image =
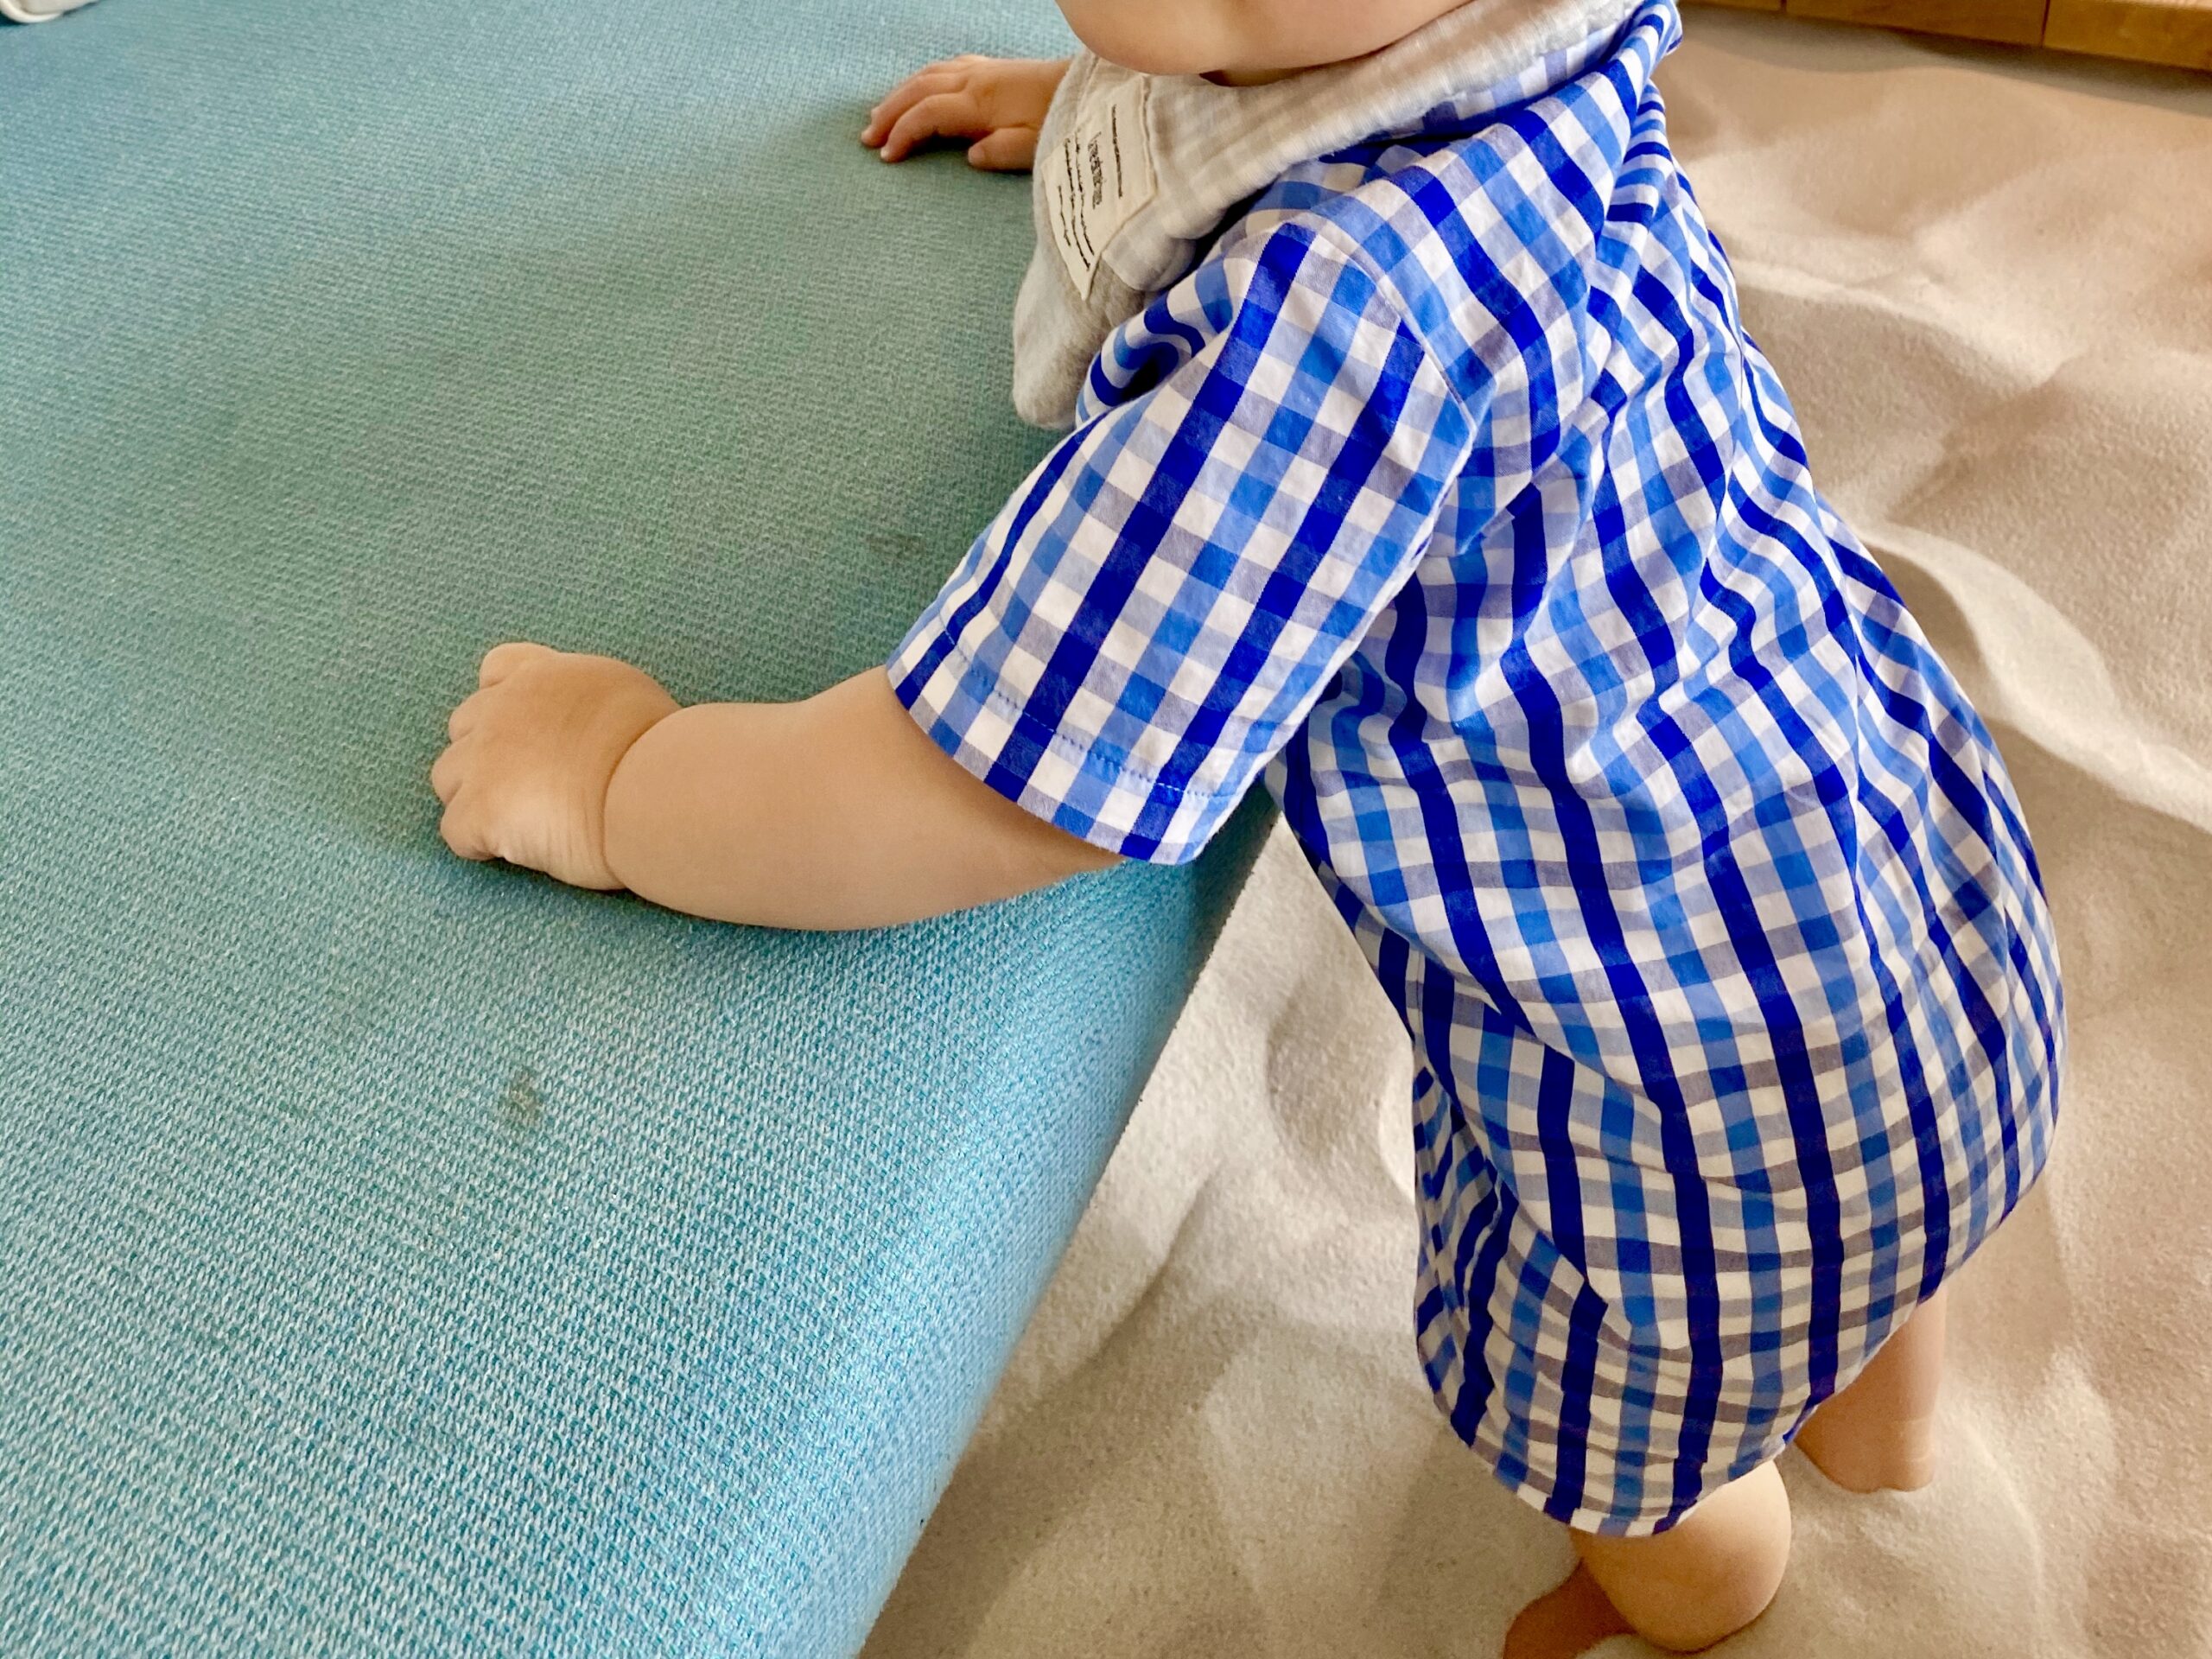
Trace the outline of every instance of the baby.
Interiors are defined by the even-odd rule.
[[[1911,1489],[1930,1478],[1946,1284],[2040,1173],[2052,1132],[2063,1020],[2051,928],[2019,809],[1989,734],[1879,570],[1813,484],[1788,398],[1741,324],[1731,270],[1671,153],[1653,72],[1680,35],[1671,0],[1059,0],[1085,51],[1070,64],[955,60],[918,74],[875,111],[863,137],[889,161],[956,137],[980,168],[1035,168],[1039,249],[1016,317],[1020,407],[1072,432],[1009,502],[889,664],[796,706],[678,706],[644,671],[524,644],[492,651],[432,775],[450,846],[715,918],[791,928],[874,928],[994,901],[1127,859],[1191,859],[1261,776],[1405,1021],[1416,1055],[1420,1353],[1452,1428],[1513,1492],[1569,1529],[1581,1566],[1508,1633],[1512,1659],[1558,1659],[1630,1628],[1666,1649],[1700,1649],[1756,1618],[1783,1575],[1791,1528],[1777,1459],[1792,1441],[1843,1487]]]

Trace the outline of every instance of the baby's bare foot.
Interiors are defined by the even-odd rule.
[[[1505,1640],[1501,1659],[1574,1659],[1604,1640],[1633,1632],[1630,1624],[1614,1607],[1586,1567],[1579,1564],[1571,1576],[1558,1587],[1526,1606],[1513,1622]]]

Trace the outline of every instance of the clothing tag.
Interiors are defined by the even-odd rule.
[[[1052,169],[1046,181],[1052,236],[1076,290],[1088,300],[1106,247],[1129,219],[1152,202],[1158,188],[1146,123],[1147,79],[1135,76],[1096,110],[1080,111],[1074,129],[1048,164]]]

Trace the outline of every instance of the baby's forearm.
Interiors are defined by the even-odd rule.
[[[967,773],[918,729],[880,671],[863,674],[804,702],[786,705],[710,704],[685,709],[659,721],[630,748],[609,784],[605,809],[606,862],[630,891],[670,908],[718,920],[791,929],[857,929],[897,925],[1006,899],[1117,861],[1025,812]]]

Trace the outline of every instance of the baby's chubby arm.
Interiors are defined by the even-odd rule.
[[[1023,171],[1033,166],[1042,124],[1069,64],[1066,60],[1010,60],[965,56],[931,65],[909,79],[874,109],[861,139],[889,162],[900,162],[931,139],[950,137],[971,142],[967,158],[974,167],[988,171]]]
[[[893,925],[1007,899],[1119,861],[1024,811],[964,771],[918,728],[878,669],[800,703],[679,705],[645,672],[614,660],[519,644],[499,646],[483,659],[480,690],[457,708],[431,782],[444,808],[442,833],[453,851],[472,860],[502,859],[590,889],[626,889],[667,907],[708,918],[790,929],[848,930]]]
[[[863,674],[804,702],[786,705],[714,704],[683,709],[645,672],[613,659],[512,643],[485,657],[478,690],[456,709],[431,782],[444,808],[441,832],[455,854],[476,861],[503,860],[588,889],[626,889],[669,908],[713,919],[793,929],[858,929],[895,925],[1001,900],[1120,861],[1024,811],[963,770],[918,728],[880,670]],[[896,162],[938,137],[970,139],[969,162],[984,170],[1021,170],[1033,163],[1041,126],[1068,63],[961,57],[919,71],[873,111],[861,141]]]

